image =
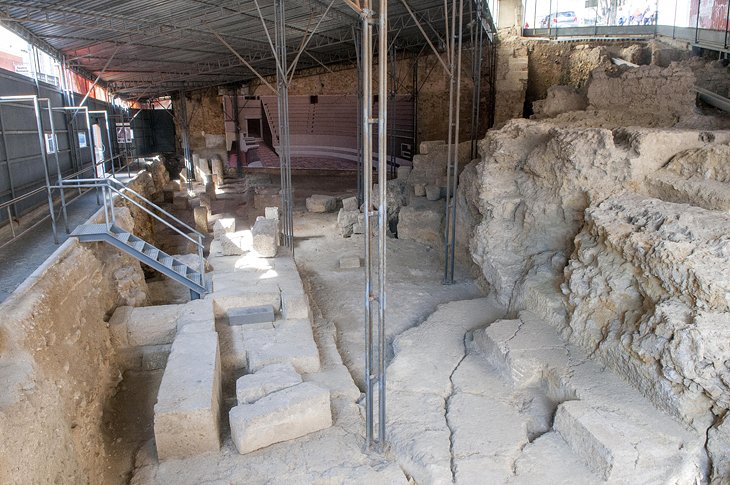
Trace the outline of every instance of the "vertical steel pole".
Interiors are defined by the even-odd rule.
[[[181,140],[183,147],[183,154],[187,171],[187,178],[188,191],[192,193],[192,177],[193,171],[189,140],[189,130],[187,110],[186,97],[184,91],[179,91],[180,107]],[[131,121],[130,123],[130,130],[131,128]]]
[[[52,196],[49,169],[45,143],[45,139],[42,124],[41,114],[38,97],[33,95],[32,100],[36,118],[36,123],[38,134],[39,145],[41,152],[41,158],[43,165],[46,184],[51,223],[55,244],[59,243],[57,232],[55,213]]]
[[[43,101],[47,104],[49,116],[50,129],[56,145],[56,149],[54,153],[54,157],[57,170],[57,181],[60,193],[60,198],[64,220],[64,225],[66,233],[70,233],[66,203],[65,198],[65,192],[63,186],[63,178],[60,165],[58,145],[56,138],[54,121],[53,120],[53,111],[49,98],[43,98],[38,101]]]
[[[371,23],[372,13],[369,0],[363,0],[363,13],[361,19],[362,28],[361,41],[361,52],[362,62],[361,66],[362,88],[361,114],[362,134],[363,170],[364,227],[365,303],[365,338],[366,342],[365,371],[366,399],[366,441],[369,447],[373,442],[373,348],[372,339],[373,335],[372,306],[373,297],[372,286],[372,268],[371,227],[370,216],[372,208],[371,198],[372,186],[372,123],[371,119],[372,101],[372,27]]]
[[[451,206],[451,219],[450,260],[449,279],[452,283],[454,278],[456,234],[456,209],[459,169],[459,150],[460,128],[460,110],[461,88],[462,52],[463,28],[463,0],[459,0],[459,25],[457,55],[456,82],[455,128],[454,145],[454,154],[453,158],[454,162],[454,171],[452,181],[453,186],[451,192],[452,197]]]
[[[11,161],[8,152],[7,136],[5,131],[5,127],[2,110],[2,103],[0,103],[0,131],[2,135],[4,158],[5,159],[11,199],[15,199],[16,195],[14,180],[12,174]],[[12,229],[12,217],[10,214],[10,207],[12,207],[15,215],[17,218],[17,204],[13,204],[12,206],[8,206],[9,221]]]
[[[387,212],[387,126],[388,106],[387,102],[388,90],[388,80],[387,76],[388,62],[387,56],[388,38],[388,29],[387,14],[388,0],[380,0],[379,11],[379,107],[378,119],[379,139],[378,147],[379,153],[379,206],[378,210],[379,228],[379,295],[378,299],[379,307],[378,327],[379,389],[378,395],[379,401],[379,431],[378,440],[380,452],[384,450],[386,435],[386,417],[385,354],[385,340],[386,280],[386,239],[388,227]]]
[[[452,145],[454,141],[454,109],[456,89],[455,84],[456,79],[455,52],[455,42],[453,37],[447,37],[447,49],[449,53],[449,75],[450,79],[449,92],[449,112],[448,125],[447,148],[447,166],[445,216],[444,239],[444,276],[443,280],[444,284],[449,284],[452,282],[449,276],[449,257],[450,251],[449,247],[450,203],[450,194],[453,161],[453,154]],[[451,31],[454,37],[456,34],[456,0],[452,0],[452,4]]]
[[[363,160],[363,141],[362,136],[357,136],[358,159],[357,174],[357,194],[358,206],[363,205],[363,169],[364,165]],[[357,91],[358,113],[361,114],[357,118],[357,133],[362,134],[364,127],[362,116],[361,116],[363,108],[363,82],[362,75],[357,75]],[[363,68],[362,49],[362,26],[353,27],[354,31],[356,58],[358,72],[362,73]]]
[[[281,192],[281,200],[283,215],[283,237],[285,245],[293,256],[294,252],[293,233],[293,201],[291,179],[291,164],[288,92],[288,78],[287,73],[288,69],[287,58],[286,33],[285,0],[276,0],[275,4],[276,10],[275,37],[278,60],[277,71],[277,105],[279,120],[279,145]]]
[[[112,170],[112,176],[116,179],[115,164],[113,146],[110,129],[110,123],[108,113],[105,109],[103,113],[104,114],[106,131],[109,147],[109,151]]]

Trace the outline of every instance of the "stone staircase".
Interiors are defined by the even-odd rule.
[[[706,481],[704,438],[656,409],[646,398],[616,375],[589,359],[582,350],[565,342],[555,329],[530,312],[522,312],[516,320],[499,320],[504,312],[494,300],[481,299],[453,302],[440,306],[426,321],[396,337],[393,343],[395,356],[387,370],[389,404],[388,429],[391,449],[401,467],[419,483],[543,483],[582,484],[613,483],[624,484],[691,483]]]
[[[555,330],[535,315],[525,311],[516,320],[500,320],[473,333],[473,347],[510,386],[519,392],[529,392],[547,400],[552,415],[550,426],[541,436],[552,435],[549,439],[555,443],[562,439],[561,447],[579,459],[595,476],[596,480],[614,483],[694,483],[704,477],[706,462],[704,438],[655,408],[649,400],[615,374],[592,360],[579,348],[565,343]],[[548,453],[541,459],[532,458],[530,468],[549,470],[552,459]],[[518,459],[516,479],[520,477]]]

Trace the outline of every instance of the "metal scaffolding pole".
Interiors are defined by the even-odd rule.
[[[181,142],[183,146],[184,158],[187,174],[186,178],[188,187],[188,192],[192,192],[192,179],[194,175],[194,171],[192,165],[192,160],[189,141],[189,123],[187,113],[187,106],[185,93],[181,91],[179,92],[180,104],[180,111],[179,111],[181,130]],[[130,122],[130,130],[131,128],[131,120]]]
[[[42,122],[40,105],[38,96],[33,95],[31,96],[0,96],[0,103],[10,103],[22,101],[31,101],[36,120],[36,127],[41,158],[43,166],[46,185],[51,224],[55,244],[59,243],[57,232],[55,212],[54,208],[50,178],[50,173],[48,163],[47,152],[43,127]],[[12,228],[12,219],[10,223]]]
[[[288,88],[289,83],[287,57],[286,32],[285,0],[275,0],[275,49],[277,60],[277,104],[279,127],[279,151],[281,187],[280,191],[281,197],[283,244],[294,255],[293,230],[293,203],[291,177],[291,161],[289,125]]]
[[[388,138],[387,134],[388,110],[388,39],[387,0],[379,0],[378,12],[371,10],[370,0],[363,0],[361,10],[354,7],[361,15],[361,40],[360,59],[362,93],[361,106],[361,141],[362,149],[365,249],[365,292],[364,296],[366,349],[365,357],[366,409],[366,441],[369,448],[376,444],[380,452],[384,451],[386,439],[385,319],[387,307],[386,288],[387,195],[388,160],[387,155]],[[378,117],[373,119],[373,27],[378,26]],[[373,188],[373,127],[377,123],[378,147],[378,212],[372,212]],[[371,218],[377,214],[377,253],[373,255],[373,226]],[[374,405],[376,390],[378,403],[377,432],[375,436],[375,410]],[[377,288],[373,283],[377,276]]]
[[[46,98],[39,98],[38,101],[46,103],[49,116],[49,124],[51,132],[55,145],[54,156],[57,172],[57,180],[60,187],[62,184],[63,177],[60,164],[59,155],[59,151],[54,122],[53,117],[53,111],[50,99]],[[60,198],[62,210],[62,214],[64,219],[64,227],[67,234],[71,233],[70,232],[68,221],[67,209],[64,190],[61,186],[60,191]]]
[[[480,124],[481,100],[481,80],[483,49],[483,31],[480,20],[481,18],[481,3],[476,2],[476,18],[472,18],[470,25],[470,33],[472,48],[472,74],[473,82],[472,105],[471,128],[471,160],[475,159],[478,155],[477,150]]]
[[[449,126],[448,141],[446,199],[444,234],[445,245],[444,270],[444,284],[453,284],[454,278],[455,237],[456,219],[456,195],[458,184],[459,154],[460,108],[461,92],[461,75],[463,19],[463,0],[452,0],[451,19],[451,33],[453,37],[447,37],[450,66],[449,113]]]

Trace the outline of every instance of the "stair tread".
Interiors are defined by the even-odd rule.
[[[105,224],[83,224],[78,226],[77,226],[71,234],[71,236],[76,236],[87,235],[108,233],[109,232]]]
[[[163,251],[135,236],[131,233],[113,225],[109,227],[105,224],[83,224],[76,227],[70,235],[74,237],[92,236],[85,240],[104,240],[104,238],[93,238],[93,236],[111,236],[112,237],[137,253],[121,248],[125,252],[142,261],[141,255],[147,256],[173,271],[181,278],[175,278],[196,293],[202,288],[204,293],[210,291],[202,274],[191,267],[177,260]]]

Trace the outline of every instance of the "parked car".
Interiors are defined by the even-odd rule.
[[[559,12],[550,15],[541,20],[541,28],[555,28],[578,27],[580,24],[578,17],[574,11],[565,11],[563,12]]]

